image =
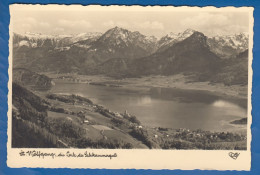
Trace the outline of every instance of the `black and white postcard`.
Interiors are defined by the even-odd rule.
[[[8,134],[8,166],[13,167],[75,168],[138,169],[182,169],[249,170],[251,165],[251,107],[253,28],[253,7],[227,7],[219,8],[211,7],[135,6],[28,5],[16,4],[10,6],[11,20],[10,24],[9,91]]]

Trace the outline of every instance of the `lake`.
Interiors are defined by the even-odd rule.
[[[241,105],[241,99],[239,100],[230,99],[218,96],[206,91],[190,90],[185,90],[170,88],[152,88],[144,92],[143,90],[138,90],[138,88],[127,89],[122,87],[112,87],[91,85],[82,83],[72,83],[57,81],[55,86],[50,91],[53,93],[62,93],[77,94],[89,98],[95,103],[106,107],[113,111],[122,113],[126,110],[131,114],[135,115],[139,119],[143,125],[153,127],[182,128],[193,129],[191,130],[199,129],[213,131],[228,131],[246,133],[246,125],[234,125],[230,124],[230,121],[240,119],[247,116],[247,111],[245,107],[247,105]],[[244,100],[242,104],[247,104]]]

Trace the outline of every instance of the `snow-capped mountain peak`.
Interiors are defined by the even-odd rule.
[[[213,41],[219,42],[217,43],[223,46],[226,45],[224,46],[229,46],[234,48],[239,47],[244,47],[248,45],[248,35],[243,33],[238,33],[240,34],[228,35],[224,35],[222,36],[218,35],[213,37],[209,37],[210,40],[215,40]]]
[[[38,33],[26,32],[23,36],[28,38],[29,39],[52,39],[57,37],[58,36],[45,34]]]
[[[247,33],[238,33],[240,34],[226,35],[219,35],[211,37],[208,37],[208,38],[207,42],[211,49],[211,51],[219,55],[220,57],[227,58],[235,54],[241,53],[247,49],[248,49],[248,41],[249,37]]]
[[[79,41],[91,39],[97,38],[101,36],[103,34],[99,32],[89,32],[87,33],[82,33],[74,35],[70,38],[71,42],[74,43],[78,42]]]
[[[191,35],[195,32],[197,31],[189,28],[187,29],[181,34],[186,35]]]
[[[160,52],[170,47],[174,44],[182,41],[188,38],[194,34],[197,34],[195,38],[200,39],[204,44],[209,46],[210,50],[222,58],[228,58],[233,55],[237,54],[244,51],[248,48],[248,33],[245,32],[236,34],[228,35],[219,35],[208,37],[204,36],[203,34],[192,29],[187,29],[182,32],[169,33],[158,40],[155,36],[146,36],[142,34],[138,31],[131,31],[117,26],[108,30],[104,34],[97,32],[88,32],[77,34],[55,35],[27,32],[23,35],[19,34],[14,34],[14,46],[20,47],[22,46],[31,48],[44,47],[49,47],[58,50],[62,51],[65,49],[69,50],[71,46],[75,46],[78,48],[82,48],[86,50],[91,50],[93,53],[100,52],[100,50],[104,50],[104,52],[113,53],[120,52],[125,49],[130,53],[132,49],[133,50],[138,50],[145,55],[149,53],[153,53],[156,51]],[[129,57],[134,57],[135,53],[131,53]],[[122,54],[117,54],[120,56]]]
[[[196,32],[195,30],[191,29],[187,29],[183,32],[175,33],[172,32],[166,35],[165,37],[170,39],[171,40],[176,40],[180,41],[184,39],[185,39],[190,36],[195,32]]]
[[[159,50],[163,50],[167,47],[171,46],[172,45],[175,43],[182,41],[187,38],[191,36],[195,31],[196,33],[196,31],[192,29],[188,29],[183,32],[175,33],[172,32],[161,38],[158,42],[158,44]]]
[[[71,34],[63,35],[65,34],[56,35],[52,35],[37,33],[27,32],[24,34],[15,34],[14,32],[14,39],[16,44],[18,44],[18,46],[25,46],[34,48],[37,47],[45,47],[43,46],[52,47],[56,49],[57,49],[68,46],[79,41],[85,41],[83,40],[93,39],[97,38],[101,36],[101,33],[97,32],[92,32],[76,34]]]
[[[101,39],[104,40],[110,39],[114,39],[118,40],[119,39],[125,42],[127,42],[127,40],[129,37],[130,32],[128,30],[121,28],[120,28],[116,26],[116,27],[113,28],[108,30],[108,31],[103,34],[105,35],[102,35]]]
[[[156,49],[156,42],[157,42],[156,38],[151,36],[151,37],[146,36],[137,31],[132,32],[132,31],[122,28],[118,27],[114,27],[106,31],[99,39],[92,43],[91,47],[89,48],[89,52],[92,54],[105,55],[108,57],[110,55],[114,57],[124,57],[133,58],[143,56],[145,56],[155,51]]]
[[[157,42],[158,39],[154,36],[146,36],[145,39],[150,42]]]

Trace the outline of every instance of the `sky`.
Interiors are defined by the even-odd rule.
[[[144,8],[138,8],[134,10],[128,7],[114,9],[109,7],[95,8],[95,9],[84,6],[78,8],[71,8],[68,6],[62,6],[62,8],[55,6],[51,8],[45,5],[46,6],[28,6],[25,8],[11,8],[11,20],[13,24],[13,31],[21,34],[28,32],[47,34],[74,34],[90,32],[104,32],[116,26],[124,28],[133,31],[138,31],[144,35],[161,37],[171,32],[176,33],[181,32],[189,28],[202,32],[207,36],[218,35],[226,35],[244,32],[248,32],[249,26],[249,13],[246,11],[237,11],[227,10],[223,11],[217,10],[181,10],[173,8],[165,10],[163,9],[153,9],[151,6],[148,11]]]

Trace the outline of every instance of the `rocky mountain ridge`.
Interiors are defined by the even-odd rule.
[[[48,35],[37,33],[32,33],[28,32],[24,34],[23,35],[14,33],[13,38],[14,47],[19,47],[26,46],[30,48],[43,47],[45,46],[46,47],[61,48],[79,42],[77,41],[82,41],[90,39],[98,38],[102,34],[97,32],[93,33],[82,33],[75,35]]]
[[[110,29],[103,34],[98,32],[93,32],[83,33],[71,35],[48,35],[36,33],[30,33],[28,32],[22,35],[14,33],[13,39],[14,47],[20,47],[25,46],[30,48],[43,47],[45,46],[52,47],[58,50],[64,50],[69,49],[73,46],[75,46],[87,49],[91,47],[93,42],[99,41],[101,43],[106,44],[108,48],[108,52],[115,52],[113,46],[125,47],[123,45],[127,47],[130,45],[135,45],[143,49],[151,54],[152,53],[162,51],[173,45],[175,43],[182,41],[187,38],[191,36],[196,31],[192,29],[188,29],[182,32],[176,33],[172,32],[164,36],[159,39],[153,36],[146,36],[137,31],[133,32],[129,31],[129,30],[117,27],[113,27],[115,28]],[[222,58],[227,58],[235,55],[248,49],[248,33],[239,33],[238,34],[228,35],[219,35],[215,36],[207,37],[207,42],[212,51]],[[94,45],[98,45],[96,42]]]
[[[244,33],[238,33],[240,34],[228,35],[220,36],[208,37],[208,41],[207,39],[208,44],[210,47],[212,52],[216,53],[219,57],[224,58],[229,58],[243,52],[248,49],[249,38],[248,34]]]
[[[66,36],[61,36],[53,38],[44,36],[33,35],[33,37],[14,35],[13,41],[14,45],[13,51],[14,67],[21,68],[26,68],[36,72],[41,71],[50,71],[58,73],[68,73],[75,72],[81,74],[102,74],[119,77],[135,77],[154,74],[172,75],[178,73],[193,74],[198,81],[202,81],[213,80],[218,74],[218,80],[224,79],[232,84],[233,79],[238,79],[234,82],[245,84],[242,80],[245,81],[245,68],[235,70],[234,65],[238,68],[245,64],[247,60],[241,59],[237,59],[239,54],[248,51],[248,35],[244,34],[237,34],[226,36],[207,37],[203,33],[190,29],[188,29],[181,33],[175,34],[172,33],[163,37],[159,41],[154,37],[149,37],[144,35],[137,31],[133,32],[118,27],[114,27],[103,34],[93,33],[95,34],[83,34],[72,37]],[[226,75],[232,75],[232,80],[227,80]],[[232,74],[230,70],[237,72],[241,71],[244,73],[236,73]],[[243,76],[240,82],[240,75]],[[237,78],[233,75],[239,75]]]

